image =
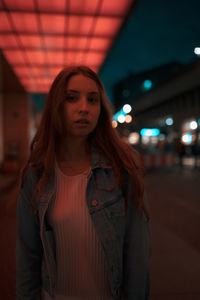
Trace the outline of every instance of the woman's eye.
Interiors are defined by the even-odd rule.
[[[98,102],[98,98],[94,97],[90,97],[89,96],[88,101],[92,103],[97,103]]]
[[[72,102],[76,101],[77,99],[77,97],[72,95],[69,95],[66,97],[67,101]]]

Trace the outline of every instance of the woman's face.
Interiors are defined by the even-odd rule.
[[[95,81],[83,75],[74,75],[69,79],[66,92],[66,96],[64,104],[64,122],[66,125],[66,132],[68,136],[73,137],[78,137],[88,136],[95,128],[97,124],[100,113],[100,92],[98,86]]]

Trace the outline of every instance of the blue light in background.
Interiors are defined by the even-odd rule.
[[[173,125],[173,119],[170,117],[168,117],[165,122],[167,123],[165,124],[169,126]]]
[[[148,90],[152,88],[152,81],[150,80],[145,80],[143,83],[143,87],[144,85],[145,90]]]
[[[187,133],[182,136],[182,140],[184,143],[189,145],[190,143],[191,145],[192,139],[192,134],[189,132]]]
[[[128,114],[124,112],[123,109],[123,108],[115,114],[112,119],[118,122],[118,118],[121,114],[122,115],[126,116]]]
[[[158,136],[160,134],[160,130],[156,128],[150,128],[152,129],[148,128],[142,128],[140,132],[141,136],[153,136],[151,137],[156,136]]]

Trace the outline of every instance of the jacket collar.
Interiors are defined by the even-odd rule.
[[[112,168],[111,164],[110,163],[106,157],[98,151],[98,149],[93,146],[92,145],[91,158],[91,167],[93,171],[94,169],[99,168],[108,169]]]
[[[94,145],[92,145],[91,150],[91,166],[92,170],[99,168],[106,169],[112,169],[112,167],[106,156],[101,153],[100,152]],[[43,195],[46,197],[47,194],[49,194],[49,196],[54,193],[55,177],[55,172],[53,172],[50,177],[49,180],[44,189]],[[46,202],[46,201],[47,200],[43,201]]]

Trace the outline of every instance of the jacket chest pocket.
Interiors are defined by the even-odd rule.
[[[108,220],[112,225],[113,226],[117,236],[117,238],[123,238],[124,234],[125,226],[125,205],[124,201],[120,201],[116,202],[112,203],[114,204],[106,205],[108,206],[104,207],[104,211],[106,215]]]
[[[124,201],[117,201],[119,202],[113,201],[115,202],[105,206],[104,209],[106,213],[109,218],[121,217],[125,216],[125,205]]]

